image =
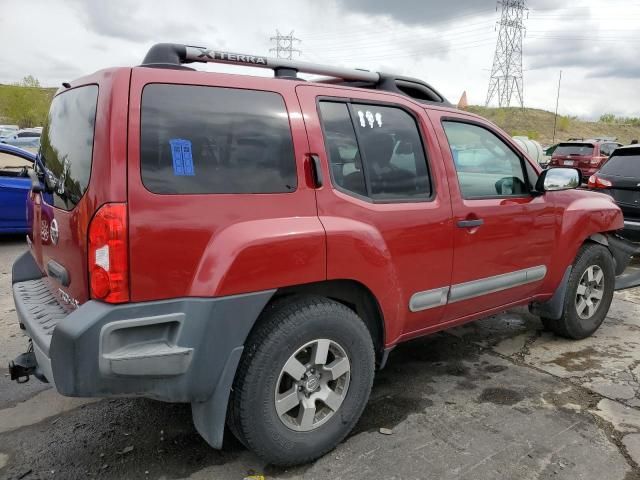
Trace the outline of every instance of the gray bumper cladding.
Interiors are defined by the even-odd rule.
[[[99,365],[101,373],[105,375],[130,376],[150,376],[159,377],[180,375],[186,373],[193,359],[194,348],[179,346],[178,341],[185,318],[183,313],[117,321],[109,323],[101,328],[99,347]]]
[[[127,396],[142,396],[166,401],[192,403],[196,427],[212,446],[221,447],[228,399],[235,372],[247,336],[264,307],[274,294],[274,290],[217,298],[184,298],[151,302],[112,305],[90,300],[68,314],[50,291],[47,279],[37,278],[14,283],[13,288],[17,314],[33,343],[38,370],[64,395],[90,397]]]

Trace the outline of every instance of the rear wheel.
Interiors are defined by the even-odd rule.
[[[573,339],[582,339],[591,335],[599,328],[607,314],[613,298],[615,279],[614,262],[609,250],[601,245],[589,243],[584,245],[579,252],[571,272],[567,289],[562,317],[558,320],[541,318],[545,328],[559,335]]]
[[[374,351],[371,336],[363,321],[351,310],[342,304],[320,297],[298,297],[270,307],[249,339],[235,379],[228,422],[234,432],[246,446],[270,463],[281,465],[293,465],[307,462],[319,457],[335,447],[351,430],[359,418],[367,402],[374,376]]]

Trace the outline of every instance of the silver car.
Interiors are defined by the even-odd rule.
[[[41,130],[37,129],[25,129],[10,133],[6,136],[0,138],[0,142],[24,148],[38,148],[40,144]]]

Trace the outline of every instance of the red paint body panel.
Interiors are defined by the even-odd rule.
[[[459,113],[453,116],[450,112],[432,110],[430,117],[438,133],[438,139],[445,162],[447,176],[450,184],[454,223],[463,220],[482,219],[485,223],[477,228],[456,228],[454,232],[454,256],[452,280],[453,285],[494,276],[538,266],[549,266],[556,233],[555,229],[556,213],[551,195],[487,199],[464,199],[461,193],[449,144],[441,123],[443,118],[467,120],[488,128],[516,151],[520,151],[516,143],[507,135],[485,120]],[[530,283],[525,285],[451,304],[447,306],[446,321],[483,311],[526,298],[536,293],[540,283]],[[538,169],[536,162],[529,162],[534,169]]]
[[[295,91],[296,83],[265,78],[186,71],[166,70],[139,67],[132,72],[129,118],[128,172],[131,284],[131,300],[139,301],[186,296],[222,296],[270,289],[326,279],[325,242],[324,230],[317,216],[315,191],[307,186],[304,171],[305,154],[308,150],[307,136]],[[147,190],[141,181],[140,154],[140,109],[142,90],[148,83],[166,83],[229,87],[273,91],[283,96],[289,114],[298,174],[298,187],[295,192],[278,194],[258,194],[158,195]]]
[[[394,103],[413,113],[420,128],[426,149],[435,195],[432,201],[405,203],[371,203],[335,190],[328,181],[318,192],[318,213],[327,233],[327,275],[329,279],[353,279],[365,285],[375,294],[384,314],[387,340],[392,342],[401,335],[440,322],[444,311],[444,306],[413,313],[408,310],[409,300],[414,293],[449,285],[453,258],[452,229],[449,188],[440,151],[431,147],[435,144],[435,135],[424,110],[402,97],[359,90],[330,87],[301,86],[297,88],[308,132],[311,151],[322,158],[323,178],[330,178],[322,131],[317,112],[317,97],[335,97]]]
[[[224,296],[337,279],[356,280],[372,292],[384,316],[385,346],[485,316],[516,305],[550,298],[582,243],[594,233],[614,231],[623,228],[622,214],[609,196],[585,191],[552,192],[524,197],[471,200],[463,200],[448,142],[441,123],[442,117],[462,119],[484,125],[526,158],[524,152],[503,132],[482,118],[449,108],[424,105],[392,93],[287,80],[189,71],[137,67],[102,71],[73,83],[73,87],[91,83],[99,84],[98,107],[91,179],[87,192],[74,210],[67,212],[42,204],[40,195],[31,195],[29,216],[32,220],[32,251],[42,269],[50,258],[66,266],[73,280],[66,292],[81,303],[88,298],[87,265],[87,225],[99,206],[108,202],[127,202],[129,223],[129,277],[131,302],[186,297]],[[297,166],[298,186],[295,192],[276,194],[228,194],[162,195],[149,192],[142,183],[140,160],[140,108],[143,88],[151,83],[200,85],[273,91],[282,96],[288,112]],[[423,139],[434,195],[429,201],[402,203],[372,203],[333,189],[317,107],[318,97],[334,97],[395,104],[413,114]],[[408,309],[413,294],[542,265],[548,270],[543,280],[474,298],[414,312]],[[319,155],[324,185],[316,189],[311,181],[309,154]],[[60,226],[60,241],[54,247],[40,229],[55,216]],[[457,228],[457,221],[481,217],[485,223],[474,229]],[[537,164],[529,160],[533,169],[539,172]]]

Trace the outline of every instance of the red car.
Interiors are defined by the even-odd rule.
[[[577,167],[581,172],[583,181],[587,181],[588,178],[599,170],[606,162],[613,151],[622,145],[614,141],[608,140],[594,139],[596,140],[574,141],[560,143],[554,151],[549,166],[551,167],[564,166]]]
[[[487,316],[517,305],[530,305],[546,327],[563,336],[578,339],[591,335],[604,320],[613,297],[615,275],[622,273],[635,249],[615,234],[624,226],[621,211],[608,195],[576,190],[581,176],[574,167],[541,171],[507,134],[481,117],[452,108],[437,91],[421,81],[396,76],[162,43],[152,48],[141,67],[107,69],[67,84],[56,94],[43,136],[38,173],[45,186],[35,181],[29,199],[29,250],[13,265],[13,291],[18,317],[33,346],[10,365],[11,377],[24,382],[30,374],[52,383],[61,394],[71,396],[141,396],[191,404],[195,426],[210,445],[221,448],[225,423],[242,442],[270,463],[285,465],[307,462],[331,450],[351,431],[366,405],[376,369],[383,367],[390,351],[401,342]],[[224,62],[274,69],[275,78],[198,72],[184,65],[193,62]],[[298,72],[333,76],[334,80],[314,82],[297,79]],[[51,202],[43,201],[43,189],[54,196]]]

